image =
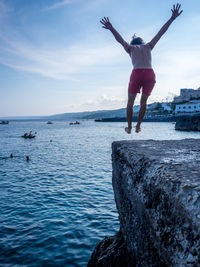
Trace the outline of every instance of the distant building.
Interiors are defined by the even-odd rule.
[[[172,111],[171,104],[172,103],[164,102],[162,103],[161,104],[163,109],[169,111],[167,112],[171,112]]]
[[[175,114],[182,113],[182,114],[185,113],[196,113],[200,112],[200,101],[194,101],[196,100],[192,101],[191,101],[184,104],[177,104],[175,110]]]
[[[161,112],[165,111],[172,112],[171,103],[167,102],[161,102],[163,103],[156,102],[154,103],[148,104],[147,107],[147,112],[151,112],[155,113],[159,111]],[[136,105],[138,106],[134,106],[134,111],[135,113],[139,112],[140,106],[141,105]]]
[[[147,110],[151,111],[155,111],[159,109],[161,111],[166,111],[170,112],[172,111],[171,104],[172,103],[166,102],[157,102],[147,105]]]
[[[181,89],[180,92],[180,96],[174,97],[174,101],[175,103],[179,103],[187,101],[191,101],[189,100],[193,99],[197,98],[196,99],[200,98],[200,88],[198,89]]]

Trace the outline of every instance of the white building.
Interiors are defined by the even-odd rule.
[[[147,106],[147,110],[152,110],[156,109],[159,104],[161,109],[162,108],[164,110],[171,111],[171,103],[169,102],[154,102],[156,103],[148,104]]]
[[[174,102],[177,103],[183,102],[185,101],[189,101],[193,98],[200,98],[200,89],[181,89],[180,92],[180,96],[174,97]]]
[[[171,106],[170,104],[172,103],[164,102],[160,103],[154,102],[156,103],[148,104],[147,107],[147,111],[156,111],[156,108],[159,103],[160,106],[162,110],[163,108],[163,111],[166,111],[171,112],[172,110]],[[133,107],[134,112],[137,112],[135,113],[139,112],[140,106],[141,105],[138,105]]]
[[[175,110],[175,114],[182,113],[182,114],[185,113],[196,113],[200,112],[200,101],[190,101],[190,102],[183,104],[177,104]]]
[[[163,109],[168,111],[169,112],[173,111],[172,110],[171,105],[170,104],[172,103],[164,102],[162,103],[161,104]]]

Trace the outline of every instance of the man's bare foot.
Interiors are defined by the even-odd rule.
[[[140,126],[136,125],[135,128],[135,132],[138,133],[142,130],[141,129]]]
[[[125,129],[126,133],[131,134],[131,132],[132,128],[130,128],[126,127]]]

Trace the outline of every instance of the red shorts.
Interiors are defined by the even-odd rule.
[[[154,69],[133,69],[133,70],[130,77],[129,85],[128,89],[128,93],[133,94],[141,93],[140,92],[141,87],[142,89],[142,93],[148,96],[150,95],[152,91],[156,81],[155,78],[155,74],[153,70]]]

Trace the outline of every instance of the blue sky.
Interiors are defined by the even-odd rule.
[[[151,40],[161,27],[171,16],[171,7],[176,2],[169,0],[158,1],[154,0],[70,0],[0,0],[0,116],[47,115],[70,112],[106,109],[115,109],[125,107],[127,98],[127,87],[132,66],[129,56],[115,40],[109,31],[102,28],[99,21],[103,16],[108,16],[115,27],[126,40],[130,41],[133,34],[140,36],[147,42]],[[184,0],[178,2],[182,3],[183,13],[172,25],[153,50],[153,66],[156,73],[157,82],[153,92],[148,103],[172,98],[175,94],[179,94],[180,88],[200,88],[200,0]]]

